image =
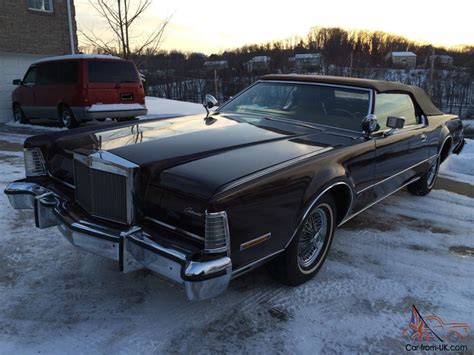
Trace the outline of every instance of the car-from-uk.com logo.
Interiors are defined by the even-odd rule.
[[[405,347],[406,351],[414,351],[418,352],[422,351],[449,352],[468,352],[468,347],[466,344],[470,334],[470,329],[468,324],[459,322],[447,322],[440,317],[434,314],[422,316],[414,304],[411,311],[411,318],[407,328],[403,328],[402,335],[408,341]]]

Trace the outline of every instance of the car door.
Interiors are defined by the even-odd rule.
[[[36,117],[34,106],[35,98],[35,92],[37,73],[37,66],[31,66],[28,70],[23,79],[22,83],[20,87],[20,92],[18,96],[22,109],[26,116],[31,117]]]
[[[376,151],[375,156],[375,177],[373,189],[376,200],[380,199],[390,194],[408,183],[428,169],[429,165],[427,161],[429,154],[429,150],[427,146],[427,129],[426,120],[409,94],[403,93],[382,93],[376,95],[375,108],[374,112],[377,117],[380,126],[379,133],[374,135]],[[404,117],[405,121],[404,128],[391,131],[386,126],[386,120],[388,116]]]

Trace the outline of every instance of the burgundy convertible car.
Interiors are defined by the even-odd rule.
[[[33,209],[36,226],[42,228],[57,226],[62,234],[76,247],[117,261],[121,271],[128,272],[145,267],[184,287],[189,299],[204,299],[218,295],[227,288],[230,280],[268,261],[275,276],[287,284],[298,285],[313,277],[321,267],[328,253],[336,227],[405,186],[415,195],[426,195],[432,189],[441,163],[452,153],[459,153],[464,145],[462,122],[456,116],[444,114],[436,108],[421,88],[390,82],[326,76],[271,75],[263,78],[211,113],[193,116],[97,126],[31,137],[24,144],[26,178],[9,184],[5,191],[14,209]],[[215,99],[208,95],[205,108],[216,105]]]

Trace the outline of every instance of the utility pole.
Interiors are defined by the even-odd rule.
[[[214,80],[215,96],[217,100],[218,98],[218,82],[217,69],[214,69]]]
[[[352,76],[353,59],[353,51],[351,51],[350,56],[350,65],[349,76]]]
[[[434,74],[435,55],[435,49],[436,48],[432,47],[431,65],[431,70],[430,77],[431,83],[433,82]]]
[[[435,55],[435,49],[433,45],[432,50],[431,59],[430,78],[429,93],[432,97],[434,94],[434,82],[433,84],[434,78],[434,73]]]

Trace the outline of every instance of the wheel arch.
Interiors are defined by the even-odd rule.
[[[450,154],[453,142],[453,138],[448,134],[441,143],[439,151],[440,159],[440,163],[441,163],[446,160],[446,159],[449,155]]]
[[[61,113],[61,109],[66,107],[68,108],[70,107],[66,102],[62,101],[60,101],[56,106],[57,112],[59,117]]]
[[[327,184],[309,199],[309,201],[302,210],[295,229],[285,247],[285,250],[292,241],[301,225],[308,214],[314,206],[323,196],[330,195],[332,196],[336,205],[336,219],[334,227],[335,228],[342,222],[349,212],[354,202],[354,192],[349,182],[342,180],[338,180]]]

